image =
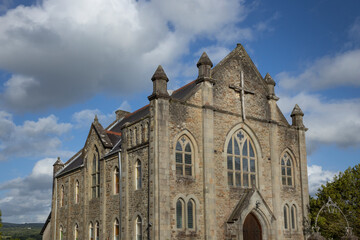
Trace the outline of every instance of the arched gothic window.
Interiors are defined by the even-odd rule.
[[[115,219],[114,224],[114,240],[119,240],[120,238],[120,231],[119,220],[117,219]]]
[[[94,227],[92,222],[90,222],[89,227],[89,240],[94,240]]]
[[[60,236],[60,240],[63,240],[64,238],[64,231],[62,226],[61,225],[59,230],[60,232],[59,231]]]
[[[78,237],[79,233],[78,234],[79,229],[78,225],[76,222],[74,229],[74,240],[78,240],[79,239],[79,235]]]
[[[184,202],[180,197],[177,201],[176,206],[176,224],[178,229],[182,229],[184,226],[184,208]]]
[[[281,159],[281,167],[282,181],[282,185],[287,186],[293,186],[294,183],[293,178],[294,174],[293,167],[293,162],[291,156],[287,153],[285,153]]]
[[[141,182],[142,176],[141,161],[139,160],[137,160],[135,166],[135,184],[136,190],[138,190],[142,188],[142,180]]]
[[[63,207],[64,205],[64,187],[62,184],[60,192],[60,207]]]
[[[100,238],[99,239],[100,231],[99,223],[97,220],[95,227],[95,240],[99,240]]]
[[[137,216],[135,224],[135,226],[136,240],[142,240],[142,220],[140,216]]]
[[[133,145],[133,134],[131,128],[129,131],[129,139],[128,144],[129,142],[129,147],[132,147]]]
[[[119,194],[120,185],[119,178],[119,171],[118,167],[115,167],[114,171],[113,182],[113,188],[114,194]]]
[[[176,203],[176,225],[177,229],[184,229],[193,230],[195,229],[196,217],[196,207],[195,202],[193,199],[189,199],[186,203],[182,198],[179,198]]]
[[[177,141],[176,146],[175,156],[176,160],[176,173],[177,175],[188,176],[193,176],[193,152],[191,143],[189,139],[189,138],[184,135]]]
[[[93,157],[92,170],[92,198],[100,197],[100,162],[99,155],[97,150],[96,148],[96,152]]]
[[[138,137],[137,139],[138,135],[137,127],[135,127],[134,130],[134,145],[135,147],[138,143]]]
[[[80,181],[76,180],[75,185],[75,202],[76,204],[79,203],[79,182]]]
[[[195,211],[195,204],[193,200],[191,199],[190,199],[187,204],[187,226],[189,230],[194,229],[195,225],[194,227]]]
[[[297,224],[296,225],[297,219],[297,214],[296,207],[297,206],[293,205],[291,207],[290,217],[291,215],[291,226],[292,230],[296,230]]]
[[[289,208],[287,204],[285,205],[284,206],[284,210],[283,208],[284,216],[284,226],[285,230],[288,230],[289,228]]]
[[[256,163],[256,156],[252,142],[248,135],[242,130],[239,130],[232,135],[227,147],[227,158],[228,180],[228,186],[245,187],[250,187],[254,185],[256,186],[256,174],[257,170]]]

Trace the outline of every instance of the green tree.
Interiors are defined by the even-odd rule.
[[[327,202],[329,197],[333,200],[342,211],[346,217],[350,225],[353,229],[353,233],[357,236],[360,236],[360,163],[352,168],[349,168],[342,173],[342,172],[335,176],[332,182],[327,182],[326,185],[322,185],[316,194],[317,198],[310,197],[310,213],[311,225],[314,226],[317,215],[322,206]],[[346,221],[340,211],[333,213],[329,212],[329,208],[325,208],[319,215],[317,224],[320,228],[321,235],[326,238],[341,239],[345,234]]]

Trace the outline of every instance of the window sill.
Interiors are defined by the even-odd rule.
[[[190,230],[186,229],[177,229],[177,237],[182,238],[192,237],[196,237],[197,235],[196,230],[194,229]]]
[[[284,191],[288,191],[292,192],[295,191],[295,186],[290,186],[282,185],[282,190]]]
[[[192,176],[186,176],[180,175],[176,175],[176,181],[177,183],[181,183],[182,185],[182,183],[189,184],[195,182],[195,178]]]

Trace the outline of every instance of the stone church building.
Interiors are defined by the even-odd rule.
[[[214,240],[234,239],[239,240],[264,239],[305,239],[304,228],[308,213],[309,198],[308,189],[305,129],[302,110],[296,105],[291,113],[292,123],[288,122],[277,105],[278,98],[274,91],[275,81],[268,74],[263,78],[241,44],[215,66],[204,52],[197,63],[198,75],[197,79],[169,94],[167,88],[168,78],[160,65],[151,78],[154,92],[148,97],[149,104],[131,114],[121,110],[116,111],[116,120],[105,129],[95,116],[83,148],[64,164],[59,158],[53,168],[53,188],[51,213],[42,231],[43,239],[81,239],[85,240],[112,239],[165,239],[201,239]]]

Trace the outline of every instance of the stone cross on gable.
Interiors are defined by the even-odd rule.
[[[244,122],[246,118],[245,111],[245,94],[250,94],[254,95],[256,93],[246,90],[245,91],[244,84],[244,80],[243,71],[241,71],[240,74],[240,87],[238,87],[234,85],[229,85],[229,88],[233,89],[234,91],[239,93],[240,95],[241,102],[241,106],[242,118]]]

